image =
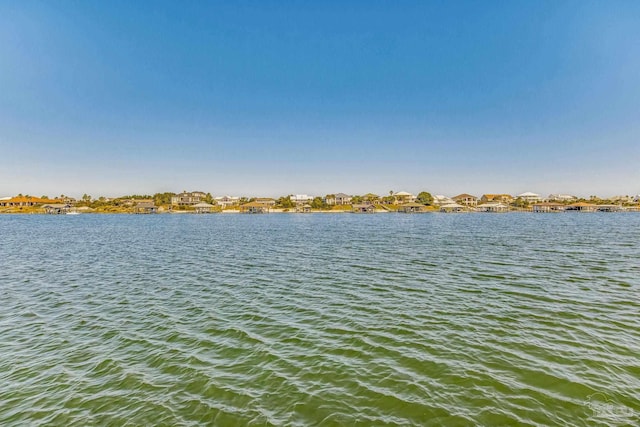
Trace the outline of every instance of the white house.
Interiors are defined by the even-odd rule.
[[[455,202],[450,198],[443,195],[434,195],[433,197],[433,201],[434,205],[441,206],[449,204],[454,204]]]
[[[296,195],[292,195],[291,194],[290,199],[293,203],[300,204],[308,203],[312,202],[314,197],[304,194],[298,194]]]
[[[223,209],[228,207],[230,206],[234,206],[239,204],[240,198],[238,197],[234,197],[226,195],[225,196],[215,197],[214,199],[218,205],[220,205]]]
[[[338,193],[333,195],[329,195],[325,198],[325,202],[330,205],[346,205],[351,204],[352,198],[353,197],[344,193]]]
[[[398,192],[393,194],[393,195],[396,199],[398,203],[411,203],[415,202],[416,198],[416,196],[408,192],[402,191]]]
[[[497,202],[487,202],[489,203],[484,203],[477,206],[477,211],[482,212],[493,212],[491,213],[500,212],[506,212],[509,210],[509,206],[505,204]]]
[[[540,195],[535,193],[530,192],[526,192],[524,193],[518,194],[515,199],[519,198],[524,201],[530,203],[534,203],[542,201],[542,199]]]
[[[196,191],[188,192],[184,191],[181,193],[177,194],[171,198],[171,204],[181,206],[191,206],[199,203],[206,197],[206,193],[200,191]]]
[[[550,194],[547,198],[548,201],[558,202],[573,201],[577,200],[577,197],[572,195],[566,194]]]

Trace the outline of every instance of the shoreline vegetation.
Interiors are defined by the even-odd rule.
[[[591,196],[587,199],[568,195],[554,195],[544,198],[534,193],[526,193],[516,196],[505,194],[485,194],[480,198],[465,193],[451,198],[437,195],[433,196],[428,192],[421,192],[417,195],[405,192],[389,192],[389,196],[380,196],[370,193],[363,195],[329,194],[323,197],[313,197],[305,195],[289,195],[276,198],[237,197],[227,196],[213,197],[209,192],[186,192],[180,193],[159,193],[152,195],[131,195],[114,198],[99,197],[93,198],[86,194],[79,200],[63,195],[52,198],[45,196],[38,197],[20,194],[0,199],[0,214],[170,214],[297,213],[433,213],[437,212],[456,213],[496,213],[519,212],[554,213],[573,211],[586,212],[611,212],[640,211],[640,196],[619,196],[607,199]]]

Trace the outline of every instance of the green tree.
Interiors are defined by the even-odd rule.
[[[379,201],[379,196],[376,195],[372,193],[368,193],[362,197],[366,201],[370,203],[375,203]]]
[[[418,194],[416,200],[420,203],[424,205],[431,206],[433,203],[433,197],[429,192],[423,191]]]
[[[295,204],[291,201],[291,197],[289,196],[283,196],[279,198],[278,198],[276,202],[276,205],[282,208],[286,209],[293,208]]]
[[[163,205],[167,205],[171,204],[171,200],[174,195],[175,197],[175,193],[171,192],[166,192],[162,193],[157,193],[153,195],[153,200],[155,205],[159,206]]]
[[[525,200],[520,197],[519,197],[513,201],[512,204],[514,207],[519,208],[527,208],[529,205],[528,201]]]
[[[207,193],[205,197],[203,199],[204,202],[211,204],[215,204],[215,202],[213,196],[212,197],[211,193]]]
[[[315,197],[310,204],[312,208],[317,209],[324,209],[328,208],[328,206],[322,197]]]
[[[393,195],[389,195],[382,198],[382,200],[384,204],[388,204],[390,205],[395,204],[396,200],[396,199]]]

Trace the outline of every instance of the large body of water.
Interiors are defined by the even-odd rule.
[[[382,214],[158,215],[0,216],[0,425],[177,425],[327,425],[533,425],[638,425],[640,417],[640,214]]]

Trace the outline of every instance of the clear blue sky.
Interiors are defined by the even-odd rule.
[[[291,193],[322,194],[428,190],[436,194],[554,192],[607,196],[640,193],[640,2],[636,1],[294,1],[209,2],[155,1],[0,1],[0,197],[18,194],[116,195],[197,189],[219,194],[276,196]]]

